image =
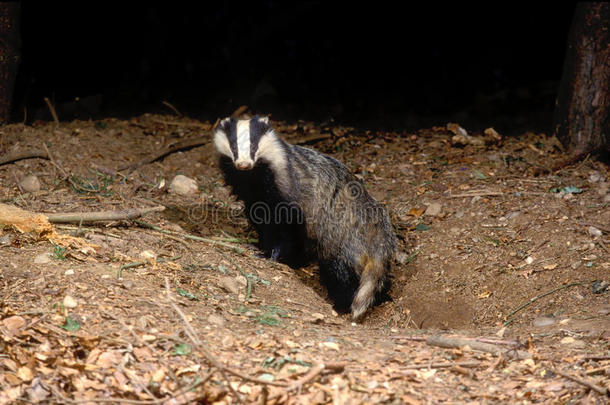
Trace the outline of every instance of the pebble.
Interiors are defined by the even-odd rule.
[[[571,268],[575,270],[581,266],[582,262],[578,260],[573,262],[570,265]]]
[[[169,187],[169,191],[176,194],[185,196],[197,194],[200,191],[195,180],[190,178],[183,175],[177,175],[171,182]]]
[[[588,231],[589,235],[593,237],[597,237],[602,236],[602,231],[593,226],[589,226]]]
[[[141,252],[140,252],[139,256],[143,259],[155,259],[157,258],[157,254],[151,250],[145,250]]]
[[[537,317],[532,321],[532,325],[536,327],[540,327],[552,325],[552,324],[556,323],[556,319],[548,317]]]
[[[424,213],[424,215],[429,216],[433,216],[435,217],[440,215],[442,210],[442,207],[440,203],[431,203],[427,208]]]
[[[582,340],[578,340],[568,336],[564,338],[559,342],[563,345],[569,346],[573,348],[584,348],[586,347],[586,343]]]
[[[34,264],[46,264],[51,262],[51,258],[49,254],[50,253],[42,253],[34,257]]]
[[[65,275],[74,275],[75,273],[73,269],[69,269],[65,271],[64,274]]]
[[[19,183],[20,187],[26,192],[35,192],[40,191],[41,187],[40,181],[39,180],[37,176],[33,175],[26,175]]]
[[[222,327],[223,326],[225,325],[225,321],[223,317],[220,316],[215,314],[212,314],[208,316],[207,321],[211,324]]]
[[[233,277],[225,276],[226,277],[221,277],[219,280],[219,284],[221,288],[222,288],[228,292],[233,294],[237,294],[239,291],[239,287],[236,281]]]
[[[68,295],[67,294],[64,298],[63,303],[64,307],[69,308],[76,308],[78,305],[77,301],[72,296]]]

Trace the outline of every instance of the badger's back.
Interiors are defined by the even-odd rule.
[[[227,182],[239,199],[245,202],[248,218],[259,234],[260,245],[273,259],[307,255],[312,245],[319,260],[321,278],[337,308],[344,310],[350,308],[354,319],[359,318],[388,286],[387,275],[396,246],[396,239],[387,213],[368,193],[363,184],[342,163],[331,157],[307,148],[289,144],[279,138],[264,119],[255,118],[249,121],[223,120],[216,131],[215,144],[221,155],[221,166]],[[268,206],[270,213],[270,221],[257,222],[254,206]]]

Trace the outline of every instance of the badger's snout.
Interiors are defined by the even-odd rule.
[[[235,167],[239,170],[249,170],[253,168],[253,163],[249,161],[243,161],[239,162],[235,162]]]

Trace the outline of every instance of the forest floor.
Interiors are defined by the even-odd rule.
[[[547,169],[565,156],[555,138],[533,132],[506,138],[492,130],[468,135],[457,125],[440,126],[411,133],[377,132],[305,122],[272,122],[284,139],[331,154],[361,177],[371,194],[388,209],[405,255],[392,269],[391,300],[372,309],[360,324],[333,310],[318,279],[316,264],[296,270],[260,257],[251,240],[256,237],[221,178],[211,138],[212,123],[159,115],[145,115],[126,121],[112,119],[0,126],[0,222],[0,322],[0,403],[92,403],[157,404],[208,403],[314,404],[525,403],[608,403],[610,386],[610,169],[591,157],[552,173]],[[91,223],[54,223],[52,230],[28,232],[25,225],[10,221],[10,206],[37,213],[120,211],[165,206],[137,218]],[[168,189],[178,173],[197,181],[196,193],[183,195]],[[187,145],[193,139],[203,145],[171,151],[151,162],[143,162],[166,148]],[[32,150],[42,158],[1,159]]]

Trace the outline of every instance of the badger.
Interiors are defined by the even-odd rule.
[[[214,133],[214,144],[220,156],[219,165],[227,185],[231,186],[233,194],[244,202],[246,217],[259,235],[258,247],[268,257],[295,267],[317,259],[320,271],[320,278],[337,310],[351,313],[353,320],[359,320],[365,312],[387,293],[389,285],[389,269],[396,250],[396,238],[386,210],[374,200],[366,190],[363,183],[354,176],[347,167],[334,158],[308,148],[290,144],[281,139],[270,125],[267,117],[257,117],[250,119],[226,118],[219,122]]]

